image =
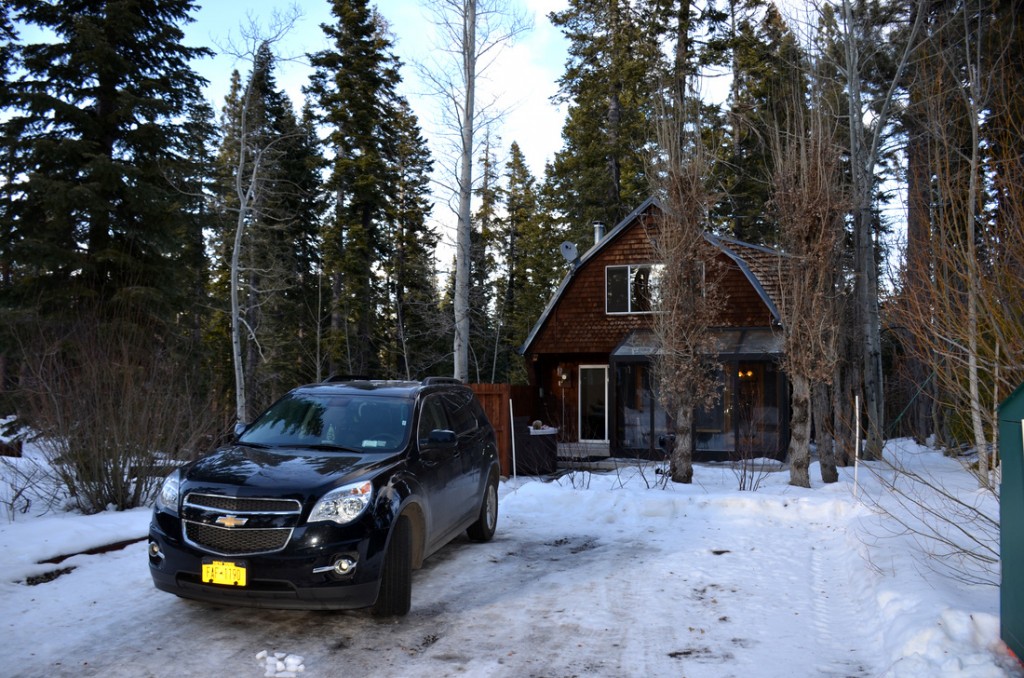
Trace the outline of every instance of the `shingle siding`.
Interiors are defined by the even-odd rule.
[[[653,314],[607,314],[605,308],[605,271],[608,266],[657,263],[658,259],[653,238],[657,236],[653,209],[636,217],[634,223],[606,237],[613,238],[574,272],[528,348],[528,354],[575,353],[610,353],[633,330],[650,328],[653,323]],[[726,299],[720,327],[770,327],[773,323],[772,313],[736,261],[723,252],[718,258],[724,269],[721,287]],[[766,292],[778,294],[777,255],[759,248],[744,247],[741,243],[727,242],[727,246],[745,261],[759,279]]]

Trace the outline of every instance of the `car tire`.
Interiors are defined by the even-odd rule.
[[[411,589],[412,533],[410,519],[406,516],[400,516],[396,522],[385,557],[379,594],[371,610],[372,615],[380,617],[405,616],[409,611],[411,606]]]
[[[496,529],[498,510],[498,486],[496,478],[492,475],[487,483],[481,504],[480,513],[477,520],[467,530],[467,535],[471,540],[479,542],[486,542],[491,540],[495,533]]]

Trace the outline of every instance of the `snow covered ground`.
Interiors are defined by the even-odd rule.
[[[0,602],[3,645],[0,676],[296,676],[305,677],[378,676],[684,676],[688,678],[900,677],[905,678],[1024,676],[999,641],[999,589],[938,574],[929,546],[895,530],[897,521],[872,509],[878,504],[905,520],[912,518],[887,489],[892,473],[878,464],[860,466],[855,489],[853,469],[842,469],[841,483],[824,485],[814,464],[811,490],[788,486],[788,472],[757,473],[758,491],[738,491],[739,477],[729,466],[697,466],[693,485],[657,487],[653,469],[624,468],[610,473],[577,472],[553,481],[519,477],[502,483],[498,534],[486,545],[458,538],[413,575],[413,612],[398,621],[377,621],[364,612],[265,611],[211,606],[182,600],[152,588],[143,540],[104,554],[73,556],[56,564],[41,561],[107,544],[145,537],[150,516],[147,510],[86,516],[51,512],[40,516],[37,504],[0,522]],[[902,440],[888,446],[887,453],[995,517],[998,506],[955,461]],[[0,483],[0,502],[12,503],[12,487]],[[29,579],[62,570],[62,575],[30,586]],[[925,491],[915,501],[933,501]]]

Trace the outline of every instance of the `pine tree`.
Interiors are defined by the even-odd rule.
[[[377,312],[387,297],[377,270],[384,248],[382,227],[396,198],[395,140],[396,88],[400,80],[398,60],[393,56],[383,20],[364,0],[332,0],[332,13],[338,22],[322,26],[333,47],[310,56],[314,71],[307,92],[316,108],[318,124],[328,131],[323,143],[333,160],[326,186],[333,196],[333,213],[324,228],[324,262],[331,279],[332,303],[329,349],[330,371],[369,375],[381,369],[382,330],[377,323]]]
[[[401,99],[396,118],[397,160],[399,181],[395,204],[387,225],[389,246],[384,268],[389,284],[388,323],[390,340],[385,375],[405,379],[447,373],[448,364],[443,362],[450,356],[447,316],[442,314],[433,260],[438,238],[427,221],[431,209],[429,191],[430,173],[432,165],[429,152],[416,120],[407,102]]]
[[[505,379],[512,383],[526,383],[527,375],[521,359],[516,359],[515,353],[525,340],[534,323],[540,316],[561,278],[559,266],[563,261],[559,255],[557,233],[546,227],[541,212],[535,179],[527,166],[526,159],[517,143],[512,143],[507,166],[503,194],[506,215],[502,223],[508,272],[503,292],[505,315],[503,338],[504,347]]]
[[[501,257],[499,205],[500,180],[498,162],[492,144],[492,137],[489,130],[485,135],[480,163],[479,187],[474,191],[479,206],[473,216],[470,235],[469,300],[470,330],[469,376],[477,382],[494,382],[497,377],[496,372],[503,318],[502,303],[498,290],[501,285],[498,261]]]
[[[868,2],[843,0],[840,42],[833,48],[840,54],[845,86],[849,139],[846,149],[852,199],[851,220],[853,235],[853,272],[857,329],[862,363],[861,381],[863,385],[866,437],[864,459],[877,459],[881,456],[885,427],[885,413],[879,276],[880,236],[884,229],[878,210],[881,198],[879,169],[892,156],[885,143],[893,131],[892,118],[896,102],[896,84],[903,79],[921,23],[920,18],[909,24],[904,3]]]
[[[7,144],[0,141],[0,177],[2,177],[0,189],[0,300],[7,298],[12,280],[12,270],[14,238],[14,230],[11,215],[11,200],[13,196],[7,189],[10,184],[8,179],[12,174],[9,164],[11,158],[7,151]],[[9,104],[7,83],[9,74],[13,70],[14,48],[16,34],[10,19],[8,6],[4,3],[0,8],[0,84],[0,111],[6,110]],[[0,414],[7,414],[9,406],[6,400],[6,386],[9,381],[8,373],[12,368],[11,357],[17,353],[17,342],[6,332],[0,331]],[[5,313],[4,306],[0,306],[0,313]]]
[[[771,146],[777,131],[787,129],[792,107],[805,96],[804,60],[794,37],[774,5],[770,5],[760,21],[742,20],[733,42],[734,79],[730,97],[730,153],[721,167],[719,183],[723,186],[723,199],[716,210],[732,235],[738,239],[760,244],[769,244],[777,241],[777,227],[767,215],[773,162]]]
[[[13,71],[14,61],[14,44],[17,36],[10,18],[10,11],[8,5],[0,5],[0,81],[6,82],[10,73]],[[0,107],[6,106],[6,102],[0,100]]]
[[[187,309],[197,270],[183,261],[187,251],[180,245],[183,204],[188,201],[173,181],[192,175],[193,158],[202,157],[202,138],[193,122],[202,118],[201,79],[188,64],[209,51],[183,46],[181,24],[188,22],[195,5],[189,0],[143,3],[109,0],[70,0],[58,4],[36,0],[14,0],[7,5],[14,20],[56,35],[57,40],[16,46],[21,76],[6,85],[9,116],[0,126],[8,165],[8,210],[4,215],[6,232],[11,243],[9,303],[59,316],[84,303],[110,310],[114,307],[168,325]]]
[[[567,226],[566,237],[579,243],[589,240],[593,221],[612,226],[648,197],[651,189],[646,174],[646,152],[650,148],[652,107],[657,84],[660,77],[657,37],[644,11],[635,12],[629,4],[620,0],[572,0],[567,10],[550,14],[551,22],[561,29],[570,42],[566,72],[559,80],[559,101],[569,103],[567,119],[563,129],[564,146],[556,155],[547,179],[551,184],[552,205]]]
[[[211,223],[203,198],[209,175],[210,109],[200,94],[203,82],[189,64],[210,51],[184,46],[182,26],[195,8],[189,0],[142,2],[131,0],[12,0],[3,4],[0,22],[32,27],[40,42],[4,44],[0,137],[4,285],[0,291],[0,325],[5,347],[18,346],[18,373],[30,376],[34,388],[22,390],[17,412],[48,442],[49,461],[82,511],[129,508],[149,501],[157,450],[163,465],[176,454],[194,454],[205,429],[206,398],[196,389],[197,341],[202,320],[205,271],[203,232]]]

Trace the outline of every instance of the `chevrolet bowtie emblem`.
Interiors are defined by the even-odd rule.
[[[230,528],[239,527],[245,525],[248,519],[246,518],[241,518],[233,515],[219,516],[215,522],[219,525]]]

